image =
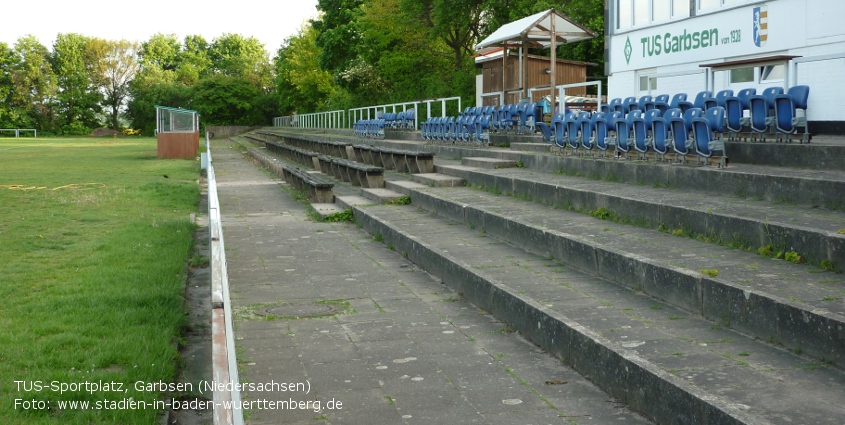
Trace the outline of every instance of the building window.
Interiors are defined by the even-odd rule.
[[[626,29],[632,27],[632,5],[631,0],[619,0],[617,4],[618,6],[618,23],[617,28],[622,29]]]
[[[657,78],[653,76],[645,75],[639,76],[639,91],[642,92],[654,91],[657,90]]]
[[[769,65],[760,67],[760,83],[774,82],[779,81],[784,81],[784,75],[785,67],[782,63],[778,65]]]
[[[671,19],[678,19],[690,16],[689,4],[689,0],[616,0],[616,5],[617,23],[616,28],[622,30],[628,29],[634,27],[646,26],[651,23],[665,22]],[[710,0],[718,3],[724,0]]]
[[[689,16],[690,12],[689,1],[687,0],[672,0],[672,18],[684,18]]]
[[[633,9],[634,17],[634,26],[638,26],[645,25],[649,23],[649,6],[650,0],[633,0],[634,5]]]
[[[731,6],[743,3],[747,3],[749,0],[698,0],[698,10],[708,10],[717,8],[725,6]]]
[[[706,10],[716,8],[720,6],[721,6],[721,0],[699,0],[698,9],[701,10]]]
[[[653,12],[652,21],[656,22],[668,20],[671,16],[671,5],[670,0],[653,0]]]
[[[739,68],[730,70],[730,83],[746,83],[754,81],[754,67],[747,67],[743,68]]]

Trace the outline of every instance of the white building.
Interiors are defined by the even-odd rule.
[[[845,8],[844,0],[606,0],[606,72],[608,76],[608,98],[664,94],[687,93],[690,101],[699,91],[733,89],[735,93],[744,88],[756,88],[759,95],[766,87],[782,86],[785,90],[794,85],[809,85],[810,89],[807,115],[812,134],[845,134]]]

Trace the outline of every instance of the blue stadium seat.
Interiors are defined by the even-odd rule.
[[[578,154],[582,139],[580,133],[582,121],[586,119],[589,123],[590,116],[590,112],[582,112],[576,116],[572,116],[571,120],[567,121],[567,146],[573,150],[573,154]]]
[[[670,109],[679,108],[680,108],[679,103],[687,101],[687,94],[685,93],[676,93],[672,98],[669,104]]]
[[[622,112],[622,99],[620,98],[614,98],[609,102],[608,107],[610,112]]]
[[[607,132],[605,142],[607,146],[615,146],[617,142],[616,126],[616,122],[619,120],[625,119],[621,112],[614,111],[607,116],[605,120]]]
[[[692,103],[693,107],[705,110],[705,99],[714,97],[711,91],[706,90],[698,93]]]
[[[593,133],[591,139],[591,145],[595,145],[599,152],[599,156],[606,157],[608,148],[607,140],[608,126],[605,113],[598,113],[593,118]]]
[[[669,137],[670,133],[669,129],[669,125],[667,121],[664,117],[656,117],[652,119],[652,148],[656,154],[656,158],[661,161],[665,161],[665,155],[667,154],[670,147],[671,141]]]
[[[673,117],[669,119],[673,142],[673,149],[675,153],[675,163],[679,154],[682,158],[681,162],[686,162],[686,155],[691,154],[692,140],[689,135],[692,129],[692,122],[694,118],[699,118],[703,115],[703,111],[698,108],[692,108],[683,113],[683,117],[679,118],[676,113],[669,114]]]
[[[692,121],[693,132],[692,132],[697,156],[697,163],[700,164],[703,159],[707,165],[709,162],[709,158],[717,151],[721,152],[721,157],[719,167],[725,167],[724,145],[720,138],[714,137],[714,133],[721,134],[723,129],[722,126],[725,120],[725,109],[721,107],[715,107],[704,113],[703,117],[699,118],[694,118]]]
[[[634,142],[634,147],[638,154],[639,159],[647,160],[647,154],[653,143],[653,122],[655,118],[661,117],[661,112],[657,109],[651,109],[653,110],[646,111],[642,118],[635,119],[633,122]]]
[[[648,95],[644,95],[637,102],[639,110],[645,112],[649,110],[654,109],[654,100],[652,96]]]
[[[624,99],[622,103],[622,107],[623,113],[627,114],[629,112],[633,110],[638,110],[640,109],[636,97],[629,97]]]
[[[750,127],[752,132],[752,141],[756,140],[758,136],[762,141],[765,141],[765,134],[768,130],[768,123],[769,107],[767,98],[762,95],[754,95],[749,98],[751,116],[750,123]]]
[[[624,119],[618,119],[615,124],[616,126],[616,147],[615,151],[626,159],[628,159],[628,154],[630,151],[631,145],[634,140],[633,135],[633,124],[635,119],[643,117],[641,111],[636,110],[628,113]]]
[[[592,114],[586,113],[586,115],[582,114],[579,117],[579,124],[581,143],[588,155],[592,156],[592,150],[595,148],[594,137],[596,122],[598,119],[603,118],[604,114],[600,112],[597,112]]]
[[[784,95],[776,95],[774,100],[775,104],[775,114],[776,128],[778,132],[777,140],[779,141],[781,134],[787,135],[786,139],[788,142],[788,135],[795,133],[799,127],[803,127],[802,138],[802,143],[807,143],[809,134],[806,114],[809,94],[809,86],[803,85],[791,87]],[[796,111],[799,109],[803,110],[803,115],[799,116]]]

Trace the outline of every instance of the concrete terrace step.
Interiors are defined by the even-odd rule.
[[[426,185],[412,181],[402,180],[385,180],[385,187],[393,191],[398,192],[406,196],[410,195],[410,191],[413,189],[420,189],[428,187]]]
[[[339,213],[343,211],[337,204],[331,203],[312,203],[311,206],[323,219],[334,214]]]
[[[463,178],[456,177],[437,173],[423,173],[421,174],[416,174],[412,175],[412,179],[416,182],[422,184],[435,187],[454,187],[463,186],[465,182]]]
[[[368,189],[366,188],[361,190],[362,196],[378,204],[392,203],[400,199],[404,196],[403,194],[389,189],[378,188],[374,188]]]
[[[838,232],[845,227],[845,212],[785,203],[774,203],[727,194],[717,194],[663,187],[627,184],[542,172],[526,169],[488,170],[457,165],[457,161],[438,160],[437,172],[463,178],[471,185],[560,208],[582,211],[597,211],[600,207],[608,214],[651,228],[677,229],[711,239],[755,249],[768,245],[788,251],[796,251],[816,266],[827,260],[831,267],[845,267],[845,235]]]
[[[482,157],[464,157],[461,161],[462,165],[469,166],[490,169],[512,168],[517,166],[517,160],[510,160]]]
[[[357,142],[409,150],[432,151],[437,155],[436,159],[471,157],[485,157],[521,161],[526,168],[546,172],[562,172],[566,174],[589,176],[601,179],[650,185],[668,185],[682,189],[700,190],[712,193],[745,195],[752,198],[756,197],[775,202],[787,202],[818,206],[834,209],[845,209],[845,171],[840,167],[796,168],[773,165],[740,164],[732,158],[729,168],[701,167],[693,164],[677,165],[662,163],[605,159],[549,154],[547,145],[540,143],[532,143],[547,148],[542,152],[531,152],[492,148],[482,149],[394,140],[374,140],[335,135],[319,135],[299,132],[290,134],[298,137],[337,141]],[[808,145],[773,144],[772,148],[799,149],[818,146]],[[797,164],[804,165],[821,164],[820,160],[809,160]],[[841,146],[833,146],[829,149],[845,149]],[[823,152],[824,148],[811,152]],[[826,154],[822,157],[836,156]]]
[[[634,291],[626,289],[489,237],[490,229],[486,233],[453,223],[415,208],[371,206],[355,208],[355,218],[369,233],[380,234],[384,242],[452,287],[470,301],[508,323],[525,336],[563,360],[607,392],[660,424],[780,424],[803,423],[840,424],[845,411],[845,378],[841,372],[777,347],[757,341]]]
[[[756,254],[647,229],[594,218],[589,215],[549,208],[513,198],[467,188],[438,189],[412,190],[411,199],[413,205],[474,228],[483,228],[489,234],[544,257],[553,258],[587,272],[666,301],[685,310],[767,341],[771,341],[845,368],[845,277],[811,267],[763,257]],[[712,277],[702,274],[702,270],[715,270],[719,275]]]
[[[335,196],[335,204],[343,210],[349,209],[353,209],[354,207],[368,205],[372,205],[373,201],[364,197],[356,195],[351,195],[347,196]]]

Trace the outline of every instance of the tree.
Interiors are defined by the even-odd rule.
[[[57,119],[62,133],[73,134],[89,134],[92,127],[99,126],[95,115],[101,111],[100,104],[103,96],[97,91],[90,72],[94,65],[87,62],[86,47],[89,39],[79,34],[70,34],[59,34],[53,46],[52,65],[55,73],[58,90],[56,95],[57,107]]]
[[[130,93],[130,84],[139,69],[139,65],[136,56],[139,46],[137,42],[130,42],[126,40],[112,41],[93,38],[89,43],[89,53],[97,60],[92,61],[95,81],[104,95],[103,105],[110,109],[110,121],[113,129],[119,129],[118,119],[121,108]]]
[[[326,71],[318,69],[318,59],[320,51],[315,42],[317,34],[313,27],[309,25],[305,25],[298,34],[286,40],[287,46],[282,46],[278,53],[276,60],[276,90],[279,97],[281,110],[285,113],[289,113],[293,111],[310,112],[324,109],[327,104],[327,100],[337,91],[332,75]]]
[[[441,39],[451,49],[454,56],[453,65],[455,70],[460,70],[466,67],[468,58],[475,53],[474,47],[480,36],[485,0],[403,0],[403,8],[414,11],[422,22],[426,23],[430,30],[430,35]]]
[[[178,72],[178,80],[185,84],[190,86],[195,84],[201,79],[212,75],[212,63],[209,57],[209,44],[202,36],[196,35],[190,35],[185,37],[181,57],[181,63]]]
[[[203,80],[193,87],[191,108],[196,110],[201,114],[203,122],[207,125],[252,125],[264,122],[264,112],[255,106],[264,93],[249,81],[242,78],[223,75],[218,75]]]
[[[323,12],[319,19],[311,21],[311,26],[316,32],[315,45],[321,49],[318,58],[318,64],[320,69],[333,72],[349,69],[351,62],[357,57],[357,46],[362,41],[356,24],[361,14],[361,6],[365,4],[363,0],[318,0],[317,9]]]
[[[28,35],[18,39],[14,47],[15,59],[11,73],[12,89],[9,97],[10,105],[17,110],[13,112],[16,126],[34,128],[41,130],[54,131],[54,103],[57,90],[54,74],[49,59],[49,51],[34,36]]]
[[[12,77],[12,71],[15,66],[16,58],[14,52],[6,43],[0,42],[0,128],[16,127],[14,109],[12,106],[11,99],[13,86]]]
[[[263,44],[253,37],[246,38],[238,34],[225,34],[214,40],[208,50],[208,55],[214,70],[219,74],[244,78],[263,90],[269,90],[272,83],[272,70],[267,53]]]

